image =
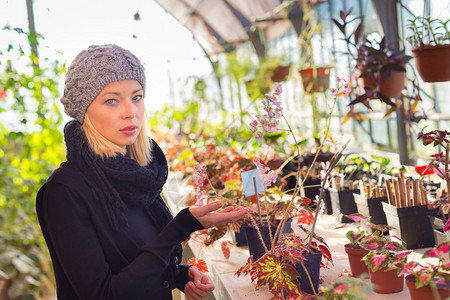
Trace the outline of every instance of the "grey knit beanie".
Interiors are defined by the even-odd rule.
[[[83,123],[86,112],[89,106],[106,85],[112,82],[127,79],[134,79],[138,81],[145,91],[145,73],[144,68],[136,56],[129,51],[116,45],[109,44],[105,45],[94,45],[83,51],[77,55],[67,71],[63,97],[60,99],[64,106],[64,111],[70,116]]]

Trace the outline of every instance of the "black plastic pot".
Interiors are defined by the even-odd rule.
[[[435,241],[431,224],[429,219],[427,205],[398,208],[388,203],[382,202],[384,212],[385,212],[388,225],[395,228],[389,233],[398,237],[403,240],[404,246],[408,249],[414,249],[430,247],[435,247]]]
[[[383,209],[382,202],[388,203],[387,197],[367,198],[359,194],[354,193],[354,200],[356,204],[358,212],[359,213],[366,217],[369,217],[370,222],[374,224],[381,225],[387,225],[386,215]]]
[[[331,215],[333,214],[333,210],[331,201],[330,194],[328,189],[325,189],[324,194],[323,200],[325,204],[325,212],[327,215]]]
[[[354,199],[352,195],[360,190],[356,189],[339,190],[329,187],[328,190],[331,201],[332,209],[337,221],[344,223],[352,223],[353,221],[347,217],[343,216],[341,221],[339,216],[338,211],[344,215],[348,215],[358,213],[357,207]]]
[[[322,180],[318,179],[307,178],[303,184],[303,187],[302,187],[304,194],[304,196],[314,201],[317,195],[318,196],[319,195],[321,186],[321,181]]]
[[[235,237],[236,245],[240,247],[243,246],[247,246],[246,230],[245,228],[249,226],[245,223],[241,225],[240,230],[239,232],[233,232],[235,233]]]
[[[313,287],[317,294],[318,290],[320,275],[320,265],[322,258],[322,252],[318,251],[319,252],[304,255],[305,259],[304,264],[307,271],[311,279],[310,283],[308,276],[300,263],[297,263],[295,267],[300,276],[299,280],[300,284],[300,289],[305,292],[309,294],[314,294],[312,287]],[[313,283],[311,287],[311,282]]]
[[[255,261],[265,254],[265,250],[257,231],[255,227],[250,225],[245,227],[246,237],[250,255],[254,256],[253,257],[253,261]],[[272,248],[271,247],[271,241],[269,231],[267,224],[258,224],[262,236],[265,244],[268,249]],[[291,225],[292,219],[285,222],[282,233],[291,233]],[[269,226],[272,233],[272,238],[276,232],[277,226]]]

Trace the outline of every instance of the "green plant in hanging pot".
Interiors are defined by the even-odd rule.
[[[424,82],[441,82],[450,80],[450,19],[444,20],[428,17],[418,16],[408,21],[408,29],[412,31],[412,35],[406,38],[412,46],[412,52],[417,70]]]
[[[364,21],[363,17],[350,17],[352,10],[345,12],[341,10],[339,19],[332,19],[334,23],[342,34],[348,50],[344,54],[348,55],[353,59],[354,65],[353,76],[357,81],[359,89],[362,94],[357,94],[355,99],[350,102],[350,110],[347,115],[354,115],[352,108],[355,104],[362,103],[372,112],[370,101],[374,99],[378,99],[382,102],[387,105],[386,116],[394,112],[401,103],[400,100],[394,102],[391,98],[397,98],[401,96],[407,79],[405,66],[412,57],[407,55],[404,50],[399,49],[388,44],[385,37],[379,37],[377,33],[364,34]],[[418,90],[416,87],[408,97],[412,102],[409,107],[412,111],[416,106],[421,97],[418,97]],[[355,30],[351,31],[349,25],[358,20],[360,20]]]
[[[298,37],[299,49],[299,58],[298,63],[299,74],[301,78],[304,92],[309,94],[328,91],[329,85],[329,78],[331,67],[323,64],[319,65],[317,63],[314,54],[313,43],[313,39],[318,37],[321,38],[322,32],[322,27],[320,23],[317,19],[317,12],[308,1],[301,1],[301,7],[302,13],[301,32]]]

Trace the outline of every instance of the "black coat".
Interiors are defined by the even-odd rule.
[[[182,210],[159,234],[152,224],[148,214],[137,208],[129,207],[128,213],[129,226],[121,228],[117,231],[113,230],[99,202],[94,199],[92,192],[77,169],[66,162],[54,171],[37,195],[36,208],[42,231],[50,253],[56,278],[58,299],[62,300],[71,299],[94,300],[107,299],[172,299],[171,290],[162,275],[170,260],[170,254],[176,246],[186,239],[190,233],[203,228],[187,209]],[[176,280],[176,287],[182,291],[188,280],[187,274],[188,266],[179,264],[178,269],[180,273]]]

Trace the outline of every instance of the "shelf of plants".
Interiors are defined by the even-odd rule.
[[[171,160],[172,173],[162,193],[174,213],[187,206],[200,206],[212,201],[221,201],[224,206],[245,206],[253,208],[245,219],[238,222],[193,233],[185,244],[195,255],[186,262],[209,272],[216,285],[215,295],[217,299],[271,298],[278,299],[325,299],[349,296],[353,299],[409,299],[432,299],[425,296],[415,296],[414,291],[439,293],[444,300],[450,295],[450,253],[448,210],[450,133],[438,130],[418,135],[425,145],[431,144],[445,150],[436,154],[430,164],[412,174],[403,168],[392,167],[387,158],[374,155],[346,155],[345,150],[348,143],[333,151],[324,148],[328,134],[313,152],[302,150],[297,146],[291,155],[283,155],[264,148],[258,153],[251,151],[246,153],[238,148],[221,149],[213,144],[204,145],[199,149],[182,149],[181,143],[168,150],[169,161],[174,154],[183,156]],[[267,94],[263,109],[265,113],[249,125],[254,136],[261,143],[265,135],[280,130],[280,121],[285,121],[285,130],[298,146],[296,138],[283,113],[278,97],[282,92],[282,85],[275,84],[273,94]],[[349,85],[342,79],[337,78],[336,87],[331,89],[330,117],[337,98],[350,92]],[[431,182],[431,171],[437,175],[438,181]],[[354,263],[350,257],[355,251],[358,257]],[[327,133],[331,127],[328,121]]]

